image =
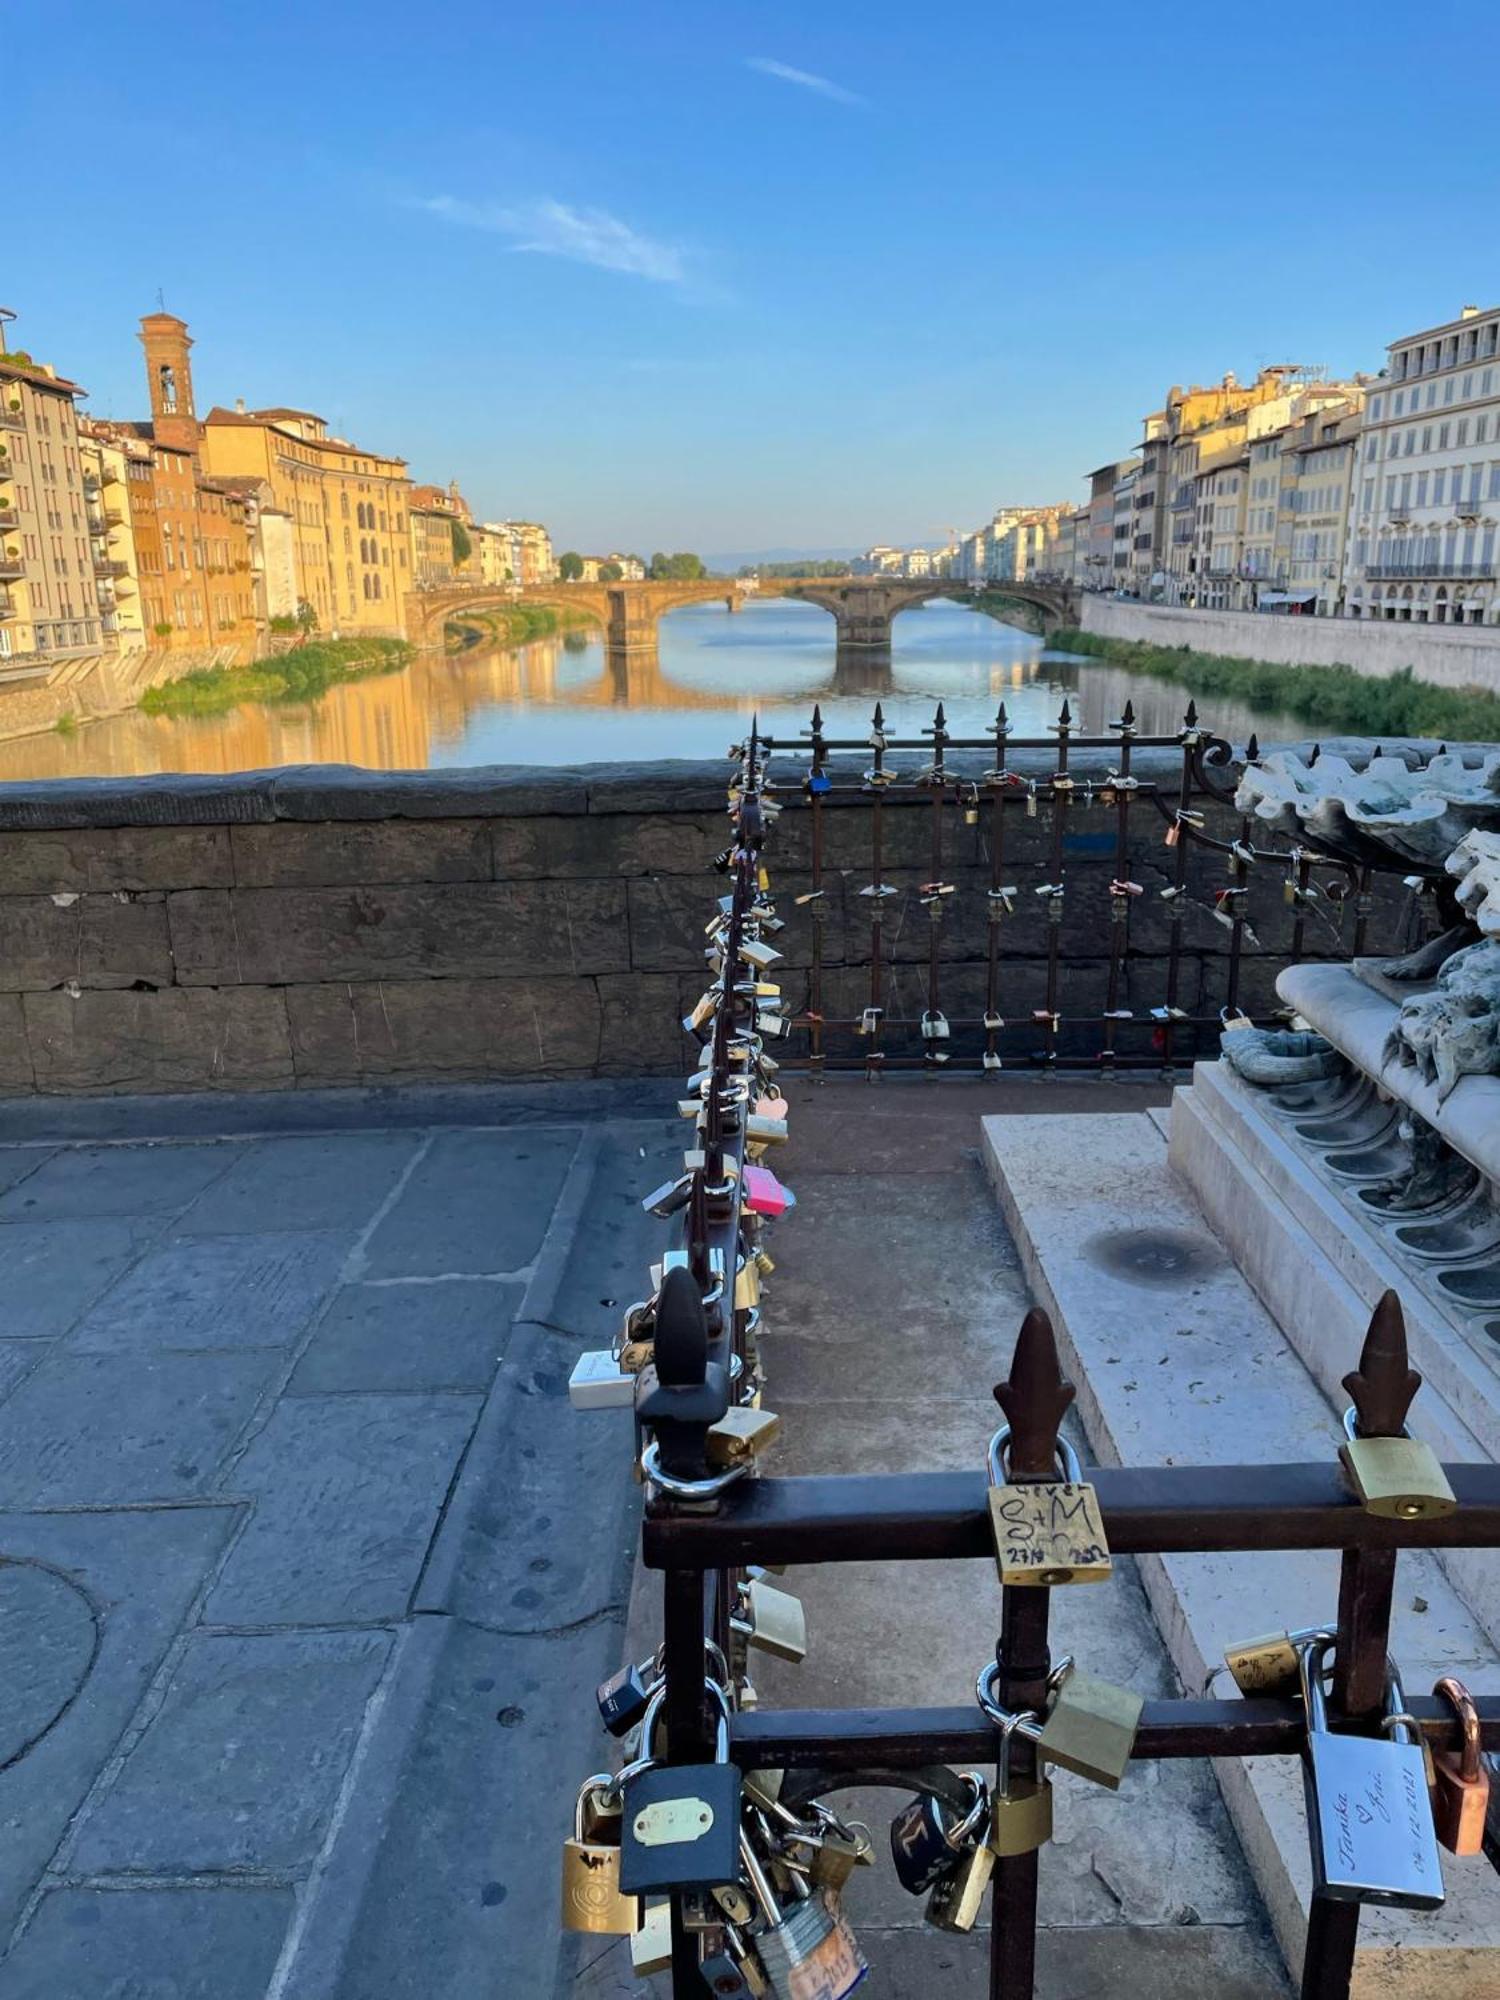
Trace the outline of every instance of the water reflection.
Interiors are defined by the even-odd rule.
[[[578,631],[509,651],[486,649],[421,659],[403,673],[334,688],[314,704],[249,706],[217,718],[172,719],[133,713],[58,734],[0,743],[0,779],[187,771],[218,773],[296,763],[347,763],[373,768],[448,768],[498,763],[565,764],[615,759],[719,756],[752,709],[774,735],[796,737],[819,701],[828,735],[865,737],[877,697],[893,734],[914,734],[931,721],[933,704],[942,699],[953,734],[980,735],[1003,699],[1017,736],[1043,736],[1066,694],[1085,732],[1101,733],[1131,698],[1142,734],[1169,734],[1179,726],[1187,690],[1098,662],[1045,652],[1038,638],[942,601],[901,614],[890,661],[835,657],[832,620],[816,607],[772,599],[732,615],[719,605],[689,606],[663,620],[658,652],[611,663],[599,638]],[[1306,733],[1293,720],[1215,701],[1201,704],[1211,725],[1239,741],[1255,727],[1265,740]]]

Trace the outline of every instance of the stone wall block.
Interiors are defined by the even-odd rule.
[[[228,884],[232,877],[227,827],[146,827],[124,826],[110,829],[63,829],[45,832],[9,832],[0,839],[0,896],[86,891],[137,891]]]
[[[86,989],[131,987],[139,982],[161,987],[172,981],[164,897],[158,892],[81,893],[64,890],[56,895],[0,897],[0,963],[11,986],[26,990],[45,990],[73,982]]]
[[[0,1094],[10,1095],[30,1093],[36,1088],[35,1073],[29,1045],[22,995],[15,993],[2,993],[0,997]]]
[[[491,879],[490,823],[476,819],[422,821],[387,820],[343,821],[320,825],[283,822],[267,826],[240,826],[232,829],[233,881],[240,886],[352,886],[380,883],[476,882]]]
[[[680,1070],[685,1078],[696,1059],[696,1045],[681,1027],[681,1018],[692,1001],[682,1002],[679,977],[671,973],[653,974],[602,975],[596,982],[601,1006],[600,1068],[610,1074],[674,1074]]]
[[[602,1011],[594,980],[563,977],[551,979],[471,979],[292,986],[285,993],[297,1079],[300,1085],[351,1084],[393,1078],[459,1080],[573,1074],[595,1070],[600,1056]]]
[[[76,999],[64,992],[26,993],[22,1001],[37,1089],[43,1093],[169,1091],[223,1088],[281,1088],[293,1083],[286,1005],[280,992],[248,989],[168,989],[154,992],[85,992]]]
[[[181,986],[232,986],[241,984],[230,889],[190,889],[171,894],[166,898],[169,935],[174,971],[174,983]]]
[[[606,814],[501,819],[492,823],[495,878],[500,880],[701,874],[727,841],[727,821],[705,813],[634,816]]]
[[[333,978],[358,981],[579,976],[627,970],[630,964],[624,884],[576,883],[377,885],[356,888],[244,889],[233,891],[231,911],[240,977],[247,983],[310,984]]]

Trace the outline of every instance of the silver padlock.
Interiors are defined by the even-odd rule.
[[[1329,1899],[1432,1910],[1444,1904],[1444,1890],[1423,1751],[1418,1734],[1406,1715],[1399,1677],[1389,1669],[1385,1734],[1376,1737],[1330,1732],[1323,1683],[1330,1644],[1317,1639],[1300,1650],[1300,1673],[1307,1727],[1304,1773],[1315,1892]]]
[[[752,1939],[775,2000],[802,2000],[811,1992],[823,2000],[846,2000],[869,1971],[853,1933],[837,1903],[823,1894],[811,1894],[783,1909],[757,1853],[742,1828],[740,1839],[742,1859],[754,1898],[764,1914],[765,1925]]]

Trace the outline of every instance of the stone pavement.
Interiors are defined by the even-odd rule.
[[[524,1094],[480,1093],[467,1127],[413,1125],[423,1099],[364,1105],[365,1129],[191,1138],[191,1107],[110,1107],[108,1126],[178,1132],[171,1142],[0,1147],[0,2000],[310,2000],[548,1992],[557,1948],[555,1872],[566,1786],[593,1714],[592,1687],[620,1650],[635,1524],[627,1419],[574,1424],[565,1385],[577,1347],[607,1339],[660,1231],[638,1208],[682,1143],[656,1092],[651,1116],[559,1117]],[[306,1121],[313,1107],[220,1100],[203,1118]],[[27,1114],[11,1108],[0,1128],[27,1130]]]
[[[628,1417],[571,1412],[565,1382],[578,1349],[606,1342],[665,1236],[637,1199],[669,1172],[683,1141],[667,1084],[0,1106],[0,2000],[496,2000],[635,1993],[624,1948],[556,1934],[557,1855],[578,1780],[608,1760],[591,1689],[626,1653],[636,1517]],[[990,1398],[1025,1303],[1019,1269],[978,1165],[982,1112],[1127,1108],[1162,1100],[1141,1086],[797,1085],[786,1171],[802,1205],[777,1231],[767,1347],[785,1471],[975,1464],[994,1419]],[[1277,2000],[1286,1990],[1207,1769],[1140,1766],[1117,1799],[1066,1780],[1045,1875],[1041,2000],[1136,1991],[1166,2000]],[[999,1593],[973,1567],[793,1573],[810,1615],[808,1663],[760,1671],[766,1703],[963,1700],[993,1640]],[[984,1941],[939,1937],[883,1868],[860,1877],[852,1903],[881,1994],[982,1993]],[[1169,1686],[1167,1661],[1127,1567],[1105,1590],[1058,1595],[1061,1638],[1106,1630],[1109,1668],[1144,1689]],[[890,1794],[860,1802],[882,1836]]]

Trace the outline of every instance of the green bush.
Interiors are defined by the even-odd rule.
[[[1211,712],[1209,697],[1219,693],[1261,710],[1291,715],[1332,732],[1377,737],[1413,737],[1457,741],[1500,742],[1500,697],[1479,688],[1452,689],[1421,682],[1408,667],[1386,678],[1363,676],[1345,664],[1292,666],[1109,638],[1072,628],[1058,628],[1048,636],[1053,649],[1104,658],[1134,671],[1180,684]]]
[[[333,685],[401,670],[409,663],[414,650],[402,640],[365,638],[347,640],[310,642],[270,660],[239,667],[195,670],[168,684],[148,689],[140,704],[146,713],[169,715],[216,715],[248,702],[306,702],[318,698]]]

